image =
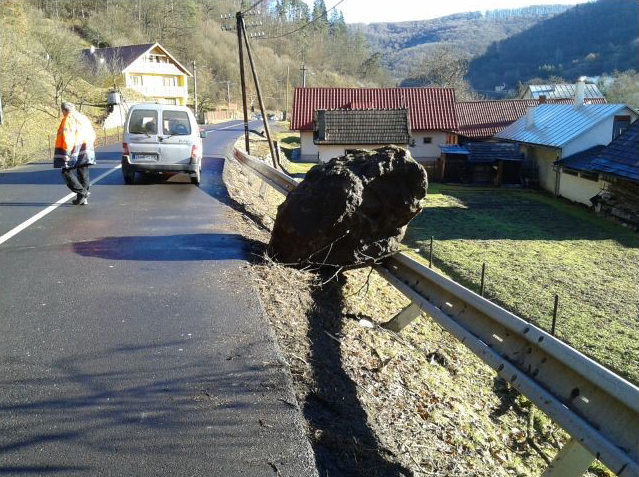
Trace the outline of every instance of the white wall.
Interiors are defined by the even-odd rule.
[[[319,145],[320,157],[320,163],[326,163],[331,159],[335,157],[342,156],[346,154],[346,150],[359,149],[372,150],[372,149],[384,147],[385,145],[378,144],[378,145]],[[401,147],[407,147],[405,145]]]
[[[614,120],[614,116],[611,116],[593,128],[585,132],[563,147],[562,158],[564,158],[598,145],[607,145],[612,141],[612,137]],[[637,120],[637,114],[631,110],[626,108],[615,115],[618,116],[630,116],[632,121]]]
[[[409,150],[413,158],[420,159],[426,159],[435,160],[439,158],[441,154],[441,151],[439,147],[440,144],[446,144],[448,134],[441,131],[412,131],[411,135],[415,142],[415,147],[409,147]],[[431,137],[431,142],[428,144],[424,144],[423,139],[425,137]]]
[[[560,180],[559,195],[575,202],[581,203],[588,206],[593,206],[589,199],[598,194],[606,184],[603,180],[593,181],[576,176],[567,174],[562,171],[560,175]]]
[[[415,142],[415,147],[408,148],[413,158],[435,160],[440,157],[441,151],[438,144],[445,144],[447,140],[448,134],[441,131],[413,131],[411,135]],[[382,146],[378,145],[356,146],[318,146],[313,143],[313,131],[300,131],[301,159],[304,161],[312,162],[316,161],[321,148],[320,159],[323,160],[330,155],[329,159],[338,155],[343,155],[345,149],[355,149],[360,148],[371,149]],[[423,144],[423,137],[431,137],[431,143]],[[341,148],[341,152],[337,153],[335,152]]]
[[[300,157],[302,161],[309,162],[318,162],[318,156],[319,150],[317,146],[313,142],[313,131],[300,131]]]

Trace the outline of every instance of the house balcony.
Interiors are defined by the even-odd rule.
[[[172,63],[162,63],[146,62],[140,63],[136,62],[135,64],[130,67],[127,71],[130,74],[172,74],[170,75],[182,74],[182,71],[176,66]]]
[[[167,98],[188,97],[188,88],[183,86],[176,86],[172,87],[158,86],[131,85],[127,86],[145,96],[150,97],[160,97]]]

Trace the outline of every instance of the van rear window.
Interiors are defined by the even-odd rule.
[[[157,134],[157,121],[158,123],[157,111],[153,110],[136,109],[132,111],[129,121],[129,133],[134,134],[144,134],[153,135]]]
[[[191,135],[191,129],[188,114],[184,111],[163,111],[163,134],[168,135]]]

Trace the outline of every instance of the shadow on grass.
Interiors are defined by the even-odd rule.
[[[440,198],[426,199],[438,205],[425,208],[421,214],[412,221],[407,231],[405,243],[413,248],[435,236],[435,240],[512,240],[535,241],[539,240],[552,241],[575,240],[614,240],[624,247],[635,248],[639,246],[639,237],[635,233],[596,215],[583,207],[573,205],[541,193],[482,190],[437,190],[448,197],[443,199],[449,202],[450,206],[439,206],[437,202]]]
[[[310,428],[312,444],[320,476],[377,477],[392,477],[413,475],[410,471],[396,463],[391,462],[391,455],[379,446],[377,440],[368,426],[366,414],[359,401],[356,386],[345,372],[341,364],[340,343],[336,341],[340,335],[343,321],[342,310],[344,276],[336,280],[331,280],[325,285],[314,290],[313,297],[315,305],[309,317],[309,326],[308,337],[310,344],[315,386],[308,395],[303,407],[304,413]],[[331,274],[326,274],[325,282]]]

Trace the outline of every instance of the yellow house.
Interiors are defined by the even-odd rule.
[[[165,104],[186,105],[188,98],[188,78],[193,75],[183,66],[163,47],[157,43],[105,48],[97,48],[93,47],[82,51],[84,59],[97,70],[104,68],[111,72],[123,74],[125,86],[140,93],[149,99]]]

